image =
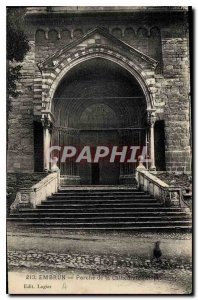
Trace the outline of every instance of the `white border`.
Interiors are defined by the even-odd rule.
[[[6,195],[5,191],[6,183],[6,163],[5,159],[6,155],[6,50],[6,6],[58,6],[115,6],[163,6],[192,6],[195,11],[194,19],[195,23],[195,28],[194,28],[196,40],[194,51],[194,55],[196,54],[197,44],[197,24],[196,19],[198,3],[198,0],[186,1],[182,0],[178,1],[177,0],[155,1],[141,0],[137,1],[117,0],[93,0],[89,1],[85,0],[80,0],[76,1],[72,0],[63,1],[59,0],[54,1],[50,0],[46,1],[36,0],[20,0],[22,1],[10,0],[7,1],[3,0],[1,2],[0,17],[0,51],[1,55],[0,64],[0,85],[1,83],[0,92],[0,138],[1,136],[0,149],[1,164],[0,171],[0,211],[0,238],[1,236],[0,245],[0,293],[1,299],[7,299],[8,295],[5,294],[6,278],[6,213],[6,201],[5,203]],[[198,140],[197,138],[198,134],[196,121],[198,113],[196,103],[196,88],[194,94],[194,106],[195,112],[193,112],[194,118],[194,128],[195,134],[194,139]],[[194,146],[194,171],[198,170],[198,164],[195,159],[197,146],[197,142]],[[197,60],[194,56],[195,72],[197,71]],[[194,177],[194,186],[198,186],[198,179]],[[198,86],[197,78],[195,76],[194,81],[195,87]],[[197,275],[194,283],[194,287],[196,290],[197,282]],[[194,221],[196,221],[197,209],[194,213]],[[134,299],[147,298],[145,297],[132,297]],[[194,194],[194,203],[197,200]],[[57,298],[57,296],[52,296],[49,298]],[[197,262],[195,270],[197,270],[198,263]],[[41,299],[42,296],[38,296],[37,299]],[[196,222],[194,222],[194,227],[196,227]],[[121,299],[125,297],[115,297]],[[177,297],[177,299],[182,298],[184,297]],[[66,297],[70,299],[74,297]],[[196,249],[197,244],[196,242],[195,249]],[[108,298],[107,296],[102,298]]]

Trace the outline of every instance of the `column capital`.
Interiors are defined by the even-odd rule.
[[[42,115],[41,121],[42,123],[43,128],[50,129],[52,129],[53,125],[53,123],[51,119],[48,115]]]
[[[44,111],[41,111],[41,121],[44,128],[52,128],[53,124],[55,123],[55,119],[51,111],[46,110],[42,110]]]
[[[147,110],[147,123],[149,127],[150,127],[154,126],[156,119],[156,115],[155,110]]]

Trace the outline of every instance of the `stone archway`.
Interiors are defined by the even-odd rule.
[[[44,110],[51,110],[51,106],[54,95],[61,81],[70,70],[74,68],[78,65],[89,60],[96,58],[101,58],[114,63],[120,66],[128,72],[135,78],[141,87],[144,93],[147,104],[147,109],[154,109],[155,93],[155,89],[154,85],[155,79],[155,74],[153,66],[150,70],[145,71],[132,61],[121,55],[117,52],[103,48],[99,48],[97,53],[95,48],[88,51],[89,52],[82,51],[81,55],[78,54],[73,56],[76,58],[67,58],[67,64],[61,64],[61,68],[58,64],[54,71],[50,70],[50,73],[43,71],[43,91],[42,96],[43,106]]]
[[[55,120],[52,137],[52,144],[67,145],[71,144],[81,148],[85,146],[97,147],[102,145],[111,147],[116,146],[120,147],[130,145],[136,146],[145,144],[146,134],[146,122],[145,118],[147,106],[144,94],[138,82],[127,71],[116,64],[98,57],[86,61],[70,70],[59,85],[54,96],[51,110],[55,118]],[[120,164],[116,161],[113,165],[106,162],[99,163],[100,178],[99,184],[108,184],[127,183],[134,177],[135,165],[126,163]],[[71,159],[65,165],[60,165],[61,173],[66,179],[65,183],[70,183],[92,184],[91,171],[92,167],[91,164],[78,165]]]
[[[155,111],[155,69],[157,65],[156,61],[145,55],[137,50],[106,33],[100,29],[95,29],[70,45],[62,49],[47,59],[39,65],[39,67],[42,73],[42,119],[44,126],[44,151],[49,147],[50,143],[49,124],[54,123],[54,116],[52,103],[56,92],[61,83],[67,75],[74,69],[89,61],[96,59],[101,59],[116,65],[123,70],[137,82],[143,93],[146,103],[148,122],[150,129],[147,139],[149,142],[150,154],[152,162],[151,165],[153,169],[155,169],[154,158],[154,133]],[[108,45],[103,43],[102,39],[100,40],[100,35],[108,39]],[[94,37],[101,42],[98,44],[93,44]],[[49,164],[44,161],[45,168],[49,169]],[[91,40],[87,39],[92,36]]]

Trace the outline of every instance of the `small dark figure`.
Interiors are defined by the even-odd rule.
[[[161,261],[162,252],[160,248],[160,241],[157,241],[155,244],[155,246],[153,250],[153,259],[154,257],[157,261]]]

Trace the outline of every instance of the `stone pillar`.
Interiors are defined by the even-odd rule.
[[[147,121],[149,126],[150,132],[150,139],[149,143],[150,147],[150,154],[151,164],[149,170],[154,171],[156,170],[155,161],[155,157],[154,140],[154,126],[156,118],[155,113],[154,111],[150,110],[148,110],[147,113],[148,114],[147,117]]]
[[[74,146],[78,148],[79,146],[79,133],[80,133],[78,129],[74,129],[73,132],[73,138]],[[75,161],[74,163],[74,175],[79,177],[79,163],[78,165]]]
[[[50,169],[50,165],[47,153],[49,150],[49,149],[51,142],[51,130],[52,124],[48,118],[47,117],[44,117],[43,121],[42,119],[43,129],[43,142],[44,158],[44,171],[46,171],[46,172]]]
[[[146,131],[146,144],[145,142],[146,150],[146,168],[148,171],[149,166],[148,168],[148,155],[149,141],[149,133],[147,129]]]

